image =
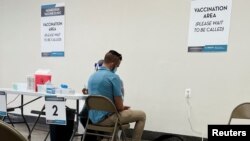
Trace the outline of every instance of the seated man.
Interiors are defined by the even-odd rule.
[[[84,105],[80,113],[80,121],[83,126],[84,128],[87,122],[88,114],[88,110],[86,106]],[[89,135],[88,134],[85,138],[86,141],[96,141],[99,139],[95,136]],[[102,66],[103,62],[103,60],[99,60],[94,66],[96,71],[98,71],[98,69]],[[86,95],[88,94],[88,90],[85,86],[82,90],[82,93]]]
[[[88,110],[86,106],[84,104],[82,111],[80,113],[80,121],[83,126],[84,128],[87,122],[88,114]],[[103,65],[104,60],[102,59],[100,60],[96,63],[94,64],[95,70],[96,71],[98,71]],[[89,135],[85,137],[85,140],[95,141],[97,138],[94,136],[89,136]],[[86,95],[88,94],[88,90],[85,86],[82,90],[82,93]],[[121,79],[122,87],[121,89],[122,93],[123,98],[124,96],[124,92],[123,83]],[[113,73],[115,73],[114,71]]]
[[[101,95],[106,97],[110,99],[115,105],[121,116],[121,119],[120,117],[122,123],[130,123],[135,122],[134,132],[132,137],[132,141],[140,141],[144,129],[146,117],[146,115],[143,111],[137,110],[131,110],[128,106],[124,106],[123,104],[122,91],[122,86],[121,81],[118,75],[114,73],[119,66],[122,59],[122,55],[117,52],[113,50],[110,50],[105,56],[103,65],[100,69],[90,76],[88,83],[88,91],[90,95]],[[92,110],[90,111],[89,112],[89,117],[92,123],[107,126],[114,125],[116,118],[116,116],[109,113],[102,111],[98,111]]]

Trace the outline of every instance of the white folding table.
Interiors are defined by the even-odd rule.
[[[23,119],[25,124],[27,127],[29,132],[28,139],[32,138],[31,137],[31,131],[29,126],[24,116],[23,109],[23,107],[43,97],[48,96],[64,97],[65,99],[76,100],[76,117],[77,115],[76,121],[77,119],[76,124],[74,124],[73,134],[72,135],[70,140],[72,141],[74,137],[76,134],[78,127],[79,121],[78,117],[79,109],[79,100],[85,100],[87,96],[80,93],[70,94],[51,94],[39,92],[29,91],[14,90],[10,88],[0,88],[0,91],[2,91],[6,93],[6,95],[13,94],[17,95],[21,95],[21,102],[20,106],[14,107],[12,108],[20,108],[21,112],[21,115]],[[25,103],[24,102],[24,96],[34,96],[38,97]],[[33,126],[32,130],[34,128]]]

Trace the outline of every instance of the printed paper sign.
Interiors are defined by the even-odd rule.
[[[189,28],[188,51],[189,52],[226,52],[227,50],[228,44],[228,40],[230,25],[230,18],[231,14],[232,0],[193,0],[191,3],[191,10]]]
[[[65,13],[64,3],[60,3],[58,4],[54,4],[42,5],[41,8],[41,45],[42,57],[63,57],[64,55],[64,11]]]
[[[63,97],[49,96],[45,96],[45,102],[46,118],[46,123],[49,124],[53,124],[64,125],[68,124],[66,122],[66,116],[65,99]]]
[[[7,116],[7,103],[6,105],[7,101],[6,103],[7,100],[6,93],[2,91],[0,91],[0,116]]]

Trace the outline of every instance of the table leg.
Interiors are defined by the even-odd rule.
[[[77,98],[76,103],[76,123],[74,123],[74,127],[72,135],[70,139],[70,141],[73,141],[74,136],[76,136],[76,132],[78,131],[79,119],[78,115],[79,113],[79,101]]]
[[[36,125],[42,114],[42,113],[45,109],[45,105],[44,105],[41,110],[39,114],[38,113],[38,117],[37,117],[35,122],[29,134],[30,137],[31,135],[31,134],[33,131]]]
[[[31,131],[29,126],[24,116],[23,110],[23,106],[24,104],[23,103],[24,99],[22,94],[21,97],[21,106],[20,107],[21,111],[21,115],[23,119],[25,124],[26,124],[27,127],[29,132],[28,139],[32,138],[31,137],[30,133]]]

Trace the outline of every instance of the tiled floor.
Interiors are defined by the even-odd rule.
[[[40,125],[39,126],[39,123],[33,131],[31,135],[31,140],[29,141],[44,141],[45,138],[49,130],[48,126]],[[15,124],[15,128],[19,131],[27,138],[28,136],[28,131],[27,127],[23,124]],[[79,141],[81,140],[80,137],[76,137],[75,136],[74,141]],[[49,135],[46,141],[50,141],[50,137]]]
[[[46,140],[44,140],[49,130],[49,126],[45,124],[37,124],[36,128],[33,131],[31,136],[31,140],[29,141],[44,141]],[[19,131],[27,138],[28,136],[28,130],[26,126],[24,125],[26,124],[15,124],[15,128]],[[207,139],[201,140],[203,139],[197,138],[195,138],[187,136],[182,136],[183,141],[207,141]],[[174,138],[176,139],[166,139],[163,141],[179,141],[181,140]],[[81,138],[76,136],[73,141],[81,141]],[[46,141],[51,141],[50,140],[50,136],[49,136]],[[149,132],[147,136],[150,136],[150,134]],[[144,141],[150,141],[148,140],[141,140]],[[29,126],[32,127],[32,125]],[[153,132],[152,135],[153,137]],[[81,132],[81,129],[80,130]]]
[[[29,141],[44,141],[45,138],[49,130],[49,127],[46,125],[39,125],[38,123],[36,127],[33,131],[31,136],[31,140]],[[26,124],[15,124],[15,128],[19,131],[27,138],[28,136],[28,130],[26,126],[24,125]],[[81,137],[80,136],[76,136],[73,141],[81,141]],[[46,141],[50,141],[50,136],[48,136],[48,139],[47,137]],[[143,140],[141,141],[145,141],[147,140]],[[32,127],[32,125],[29,126]]]

